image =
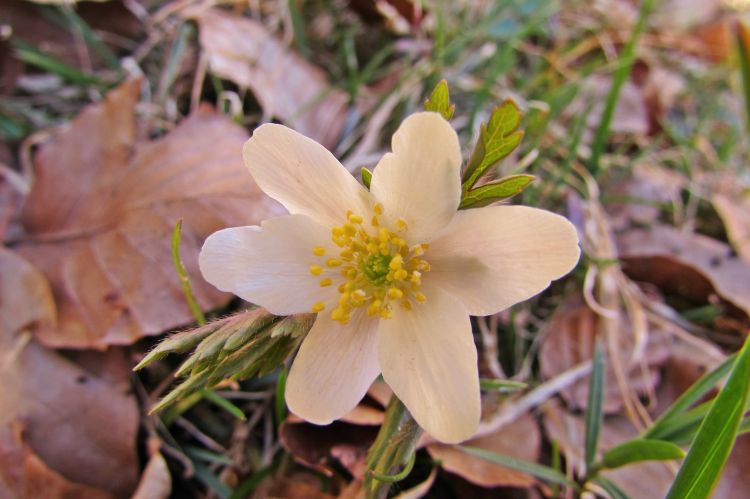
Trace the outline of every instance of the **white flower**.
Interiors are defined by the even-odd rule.
[[[575,228],[565,218],[549,212],[522,206],[497,206],[457,211],[461,195],[460,177],[461,155],[457,134],[439,114],[424,112],[407,117],[392,139],[393,152],[385,155],[375,169],[369,193],[323,146],[282,125],[268,124],[258,128],[243,149],[244,161],[260,188],[287,208],[290,214],[264,221],[261,226],[229,228],[209,236],[200,255],[200,269],[209,282],[279,315],[318,311],[316,322],[304,340],[292,366],[286,385],[286,401],[292,412],[313,423],[327,424],[347,414],[362,398],[379,373],[426,431],[438,440],[451,443],[467,439],[475,432],[481,415],[477,360],[469,316],[494,314],[536,294],[574,267],[580,255]]]

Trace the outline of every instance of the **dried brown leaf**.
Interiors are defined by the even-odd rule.
[[[619,236],[618,243],[621,258],[627,263],[624,268],[627,274],[636,280],[653,283],[663,290],[699,302],[706,302],[713,292],[745,313],[750,315],[750,266],[735,256],[729,246],[721,242],[699,234],[682,232],[674,228],[665,226],[655,226],[649,230],[631,230]]]
[[[545,339],[540,352],[540,369],[544,379],[552,379],[579,364],[592,358],[598,327],[598,316],[577,297],[571,297],[553,316],[544,329]],[[659,380],[659,371],[655,368],[662,364],[668,356],[670,346],[669,337],[658,331],[653,331],[649,336],[645,359],[646,365],[651,367],[646,374],[642,370],[640,364],[630,366],[627,372],[630,387],[640,394],[647,394]],[[605,368],[605,385],[603,409],[607,413],[616,413],[623,407],[622,398],[611,363],[607,362]],[[587,405],[590,376],[586,376],[560,393],[572,410],[583,410]],[[621,362],[624,366],[629,364],[628,357],[633,348],[633,339],[631,334],[619,334],[618,338],[623,356]]]
[[[116,495],[129,495],[135,486],[137,475],[137,460],[135,441],[138,424],[137,408],[126,377],[117,382],[97,376],[29,339],[27,329],[45,325],[53,329],[55,313],[50,289],[43,275],[20,257],[6,249],[0,249],[0,376],[4,386],[0,393],[0,428],[5,428],[17,420],[23,421],[26,427],[24,440],[38,457],[50,468],[72,482],[102,489]]]
[[[750,197],[746,194],[732,192],[724,194],[720,193],[715,194],[712,198],[712,204],[724,223],[728,237],[733,246],[741,258],[750,265]]]
[[[330,148],[337,143],[344,124],[348,98],[345,93],[332,87],[324,71],[308,62],[286,46],[259,22],[215,9],[191,11],[199,26],[201,46],[208,58],[210,71],[219,76],[251,90],[268,118],[276,118],[305,135]]]
[[[47,466],[25,441],[23,424],[17,420],[5,426],[0,426],[0,499],[34,499],[38,498],[51,499],[112,499],[114,496],[100,489],[73,482]]]
[[[171,230],[178,219],[184,218],[181,252],[199,304],[206,310],[226,303],[231,298],[203,281],[197,267],[197,254],[205,236],[227,226],[253,224],[279,208],[259,191],[241,162],[240,149],[247,137],[246,132],[221,115],[204,108],[182,122],[166,136],[150,141],[137,139],[134,111],[139,95],[140,82],[131,80],[109,93],[103,102],[85,109],[41,147],[34,159],[36,178],[21,215],[27,233],[17,250],[43,271],[52,284],[59,311],[59,327],[40,329],[36,337],[46,345],[57,347],[100,348],[117,344],[130,344],[145,335],[153,335],[193,321],[170,258]]]
[[[509,486],[516,487],[530,487],[535,483],[535,479],[530,475],[506,468],[467,454],[454,446],[440,443],[432,443],[426,447],[433,459],[440,460],[444,469],[458,475],[475,484],[485,487]],[[499,430],[489,435],[467,441],[461,445],[480,448],[532,462],[536,462],[539,456],[541,437],[538,426],[531,415],[527,413]]]

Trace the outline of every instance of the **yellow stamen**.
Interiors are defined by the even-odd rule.
[[[312,307],[312,309],[311,309],[313,313],[318,313],[324,310],[325,308],[325,304],[322,302],[316,302]]]
[[[322,256],[324,255],[326,251],[324,247],[320,246],[315,246],[312,251],[314,255],[318,256]]]
[[[342,265],[342,261],[340,260],[331,258],[326,261],[326,265],[329,267],[338,267]]]
[[[398,218],[395,223],[396,231],[401,232],[406,231],[408,227],[407,223],[404,219],[400,218]]]
[[[330,278],[325,278],[320,281],[320,287],[326,287],[332,285],[332,279]]]
[[[373,208],[375,213],[378,215],[382,215],[383,213],[383,205],[380,203],[376,203]]]
[[[353,224],[361,224],[363,221],[363,217],[360,215],[350,214],[348,217],[348,221]]]
[[[321,266],[317,265],[311,265],[309,269],[311,274],[315,276],[319,276],[323,271],[324,270]]]

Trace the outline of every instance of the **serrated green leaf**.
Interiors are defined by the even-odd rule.
[[[579,488],[578,484],[569,479],[562,473],[552,468],[490,451],[484,449],[471,447],[458,446],[459,449],[469,454],[504,467],[532,475],[552,483],[570,486],[577,490]]]
[[[372,172],[368,169],[364,167],[361,168],[361,173],[363,184],[367,189],[370,189],[370,185],[372,180]]]
[[[737,357],[725,386],[721,389],[698,430],[696,436],[668,494],[667,499],[703,499],[708,497],[716,484],[734,443],[746,406],[750,384],[750,337],[749,335]]]
[[[451,104],[448,85],[446,80],[442,80],[436,85],[429,98],[425,101],[424,106],[425,110],[440,113],[446,121],[451,119],[455,111],[455,105]]]
[[[534,176],[525,174],[511,176],[505,177],[497,181],[480,186],[463,194],[459,209],[476,208],[486,206],[495,202],[509,198],[523,191],[535,178]]]
[[[604,353],[600,342],[597,342],[595,348],[592,364],[592,371],[590,379],[588,398],[586,411],[585,444],[585,460],[587,468],[589,470],[596,457],[596,453],[603,415],[603,407],[605,376],[604,365]]]
[[[602,456],[601,463],[597,468],[611,469],[642,461],[659,461],[679,459],[685,456],[684,451],[679,447],[673,443],[659,440],[655,440],[636,438],[610,449]]]
[[[515,102],[509,99],[494,109],[487,125],[482,124],[480,128],[480,136],[470,158],[464,173],[462,187],[465,192],[472,188],[481,177],[492,167],[508,155],[519,145],[525,133],[517,130],[521,122],[522,114]]]

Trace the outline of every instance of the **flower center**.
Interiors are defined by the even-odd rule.
[[[332,241],[340,250],[337,258],[325,258],[326,249],[318,246],[311,249],[314,255],[321,258],[320,264],[310,266],[312,276],[320,277],[320,287],[326,287],[338,283],[339,298],[337,306],[331,311],[331,318],[344,324],[349,321],[353,310],[365,306],[369,316],[378,316],[385,319],[391,318],[393,304],[397,304],[406,310],[412,310],[412,301],[422,303],[426,301],[425,295],[420,292],[422,274],[430,270],[430,264],[420,257],[428,250],[428,244],[419,244],[409,247],[402,236],[409,230],[403,218],[395,221],[395,231],[381,226],[378,216],[384,211],[382,205],[376,203],[373,216],[368,227],[360,215],[348,211],[347,216],[348,222],[332,229]],[[321,301],[312,306],[312,312],[322,312],[326,305]]]

